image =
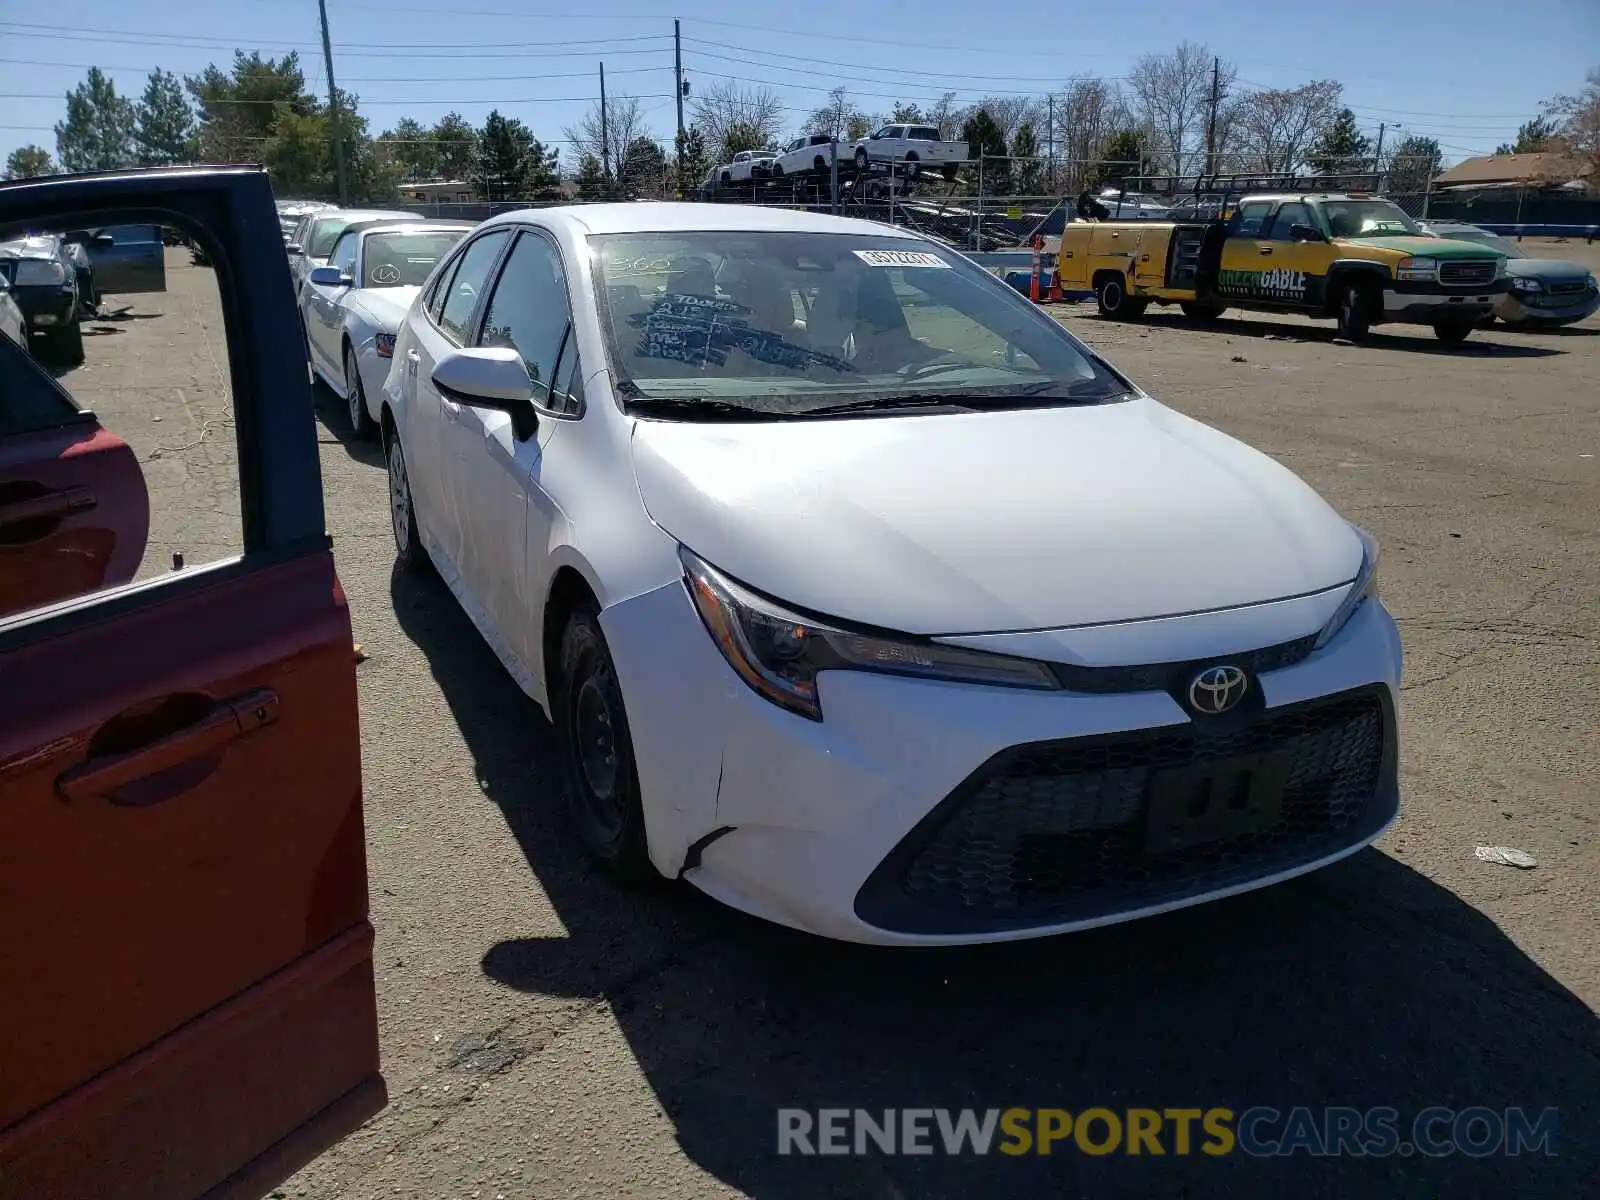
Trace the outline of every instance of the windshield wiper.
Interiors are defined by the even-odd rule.
[[[910,393],[848,402],[803,410],[794,415],[809,417],[842,414],[855,412],[900,409],[919,409],[927,411],[945,411],[972,412],[977,410],[966,397],[944,394]]]
[[[701,397],[641,396],[628,397],[624,403],[628,411],[637,415],[666,417],[676,419],[723,421],[771,421],[794,415],[757,409],[725,401]]]
[[[873,399],[866,399],[805,410],[796,415],[809,417],[895,409],[919,409],[932,412],[941,411],[971,412],[1065,406],[1091,406],[1131,394],[1129,389],[1113,386],[1108,389],[1074,395],[1071,388],[1063,395],[1040,395],[1031,390],[1007,395],[928,393],[897,394]],[[1040,389],[1059,385],[1039,385]]]

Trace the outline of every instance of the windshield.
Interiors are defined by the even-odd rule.
[[[365,237],[362,287],[373,288],[420,286],[427,278],[436,264],[465,234],[465,229],[448,231],[373,233]]]
[[[718,231],[605,235],[591,238],[601,319],[620,394],[626,399],[666,401],[690,420],[698,403],[705,411],[800,415],[824,409],[915,404],[991,407],[1020,403],[1095,403],[1129,393],[1128,384],[1059,326],[981,269],[940,245],[900,238],[826,233]]]
[[[1398,206],[1387,200],[1337,200],[1323,202],[1322,209],[1328,221],[1331,236],[1338,238],[1358,238],[1403,235],[1424,236],[1419,226]]]
[[[1486,231],[1476,230],[1453,230],[1447,229],[1438,232],[1439,237],[1452,240],[1472,242],[1486,246],[1503,254],[1509,258],[1520,258],[1525,256],[1516,243]]]
[[[357,218],[352,215],[317,219],[311,223],[310,246],[303,248],[308,256],[315,258],[327,258],[338,238]]]

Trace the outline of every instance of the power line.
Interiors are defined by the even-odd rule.
[[[488,42],[440,43],[428,49],[454,49],[540,47],[589,47],[650,41],[670,41],[670,35],[656,34],[559,41],[507,42],[500,40]],[[119,37],[131,37],[154,44],[166,41],[208,42],[227,48],[238,46],[241,39],[213,37],[209,35],[165,34],[139,30],[126,30],[79,26],[69,37],[75,40],[97,40],[81,35],[102,33]],[[40,36],[61,29],[60,25],[39,25],[5,21],[0,21],[0,28],[19,31],[18,36]],[[415,49],[418,43],[413,40],[399,43],[341,42],[341,46],[352,49],[393,51]],[[321,49],[321,42],[305,42],[277,39],[266,39],[269,44]],[[41,35],[24,31],[42,30]]]
[[[747,57],[734,58],[704,50],[695,51],[708,57],[783,70],[791,70],[785,63],[824,65],[865,72],[902,74],[920,77],[928,87],[929,72],[912,68],[901,68],[879,63],[874,64],[825,59],[774,52],[717,41],[690,37],[683,39],[686,45],[710,46],[738,52],[742,55],[756,55],[783,60],[778,63],[753,62]],[[1013,76],[994,74],[966,74],[941,71],[936,74],[939,79],[951,78],[974,79],[1014,83],[1039,83],[1056,84],[1074,79],[1091,78],[1085,75]],[[1128,75],[1091,77],[1123,81]],[[877,81],[894,84],[894,79]]]

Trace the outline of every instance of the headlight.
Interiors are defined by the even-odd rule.
[[[63,285],[66,281],[66,271],[59,261],[52,260],[22,259],[17,264],[14,282],[19,285]]]
[[[1588,277],[1588,286],[1590,291],[1600,291],[1600,280],[1592,272]]]
[[[1375,539],[1363,529],[1352,524],[1350,528],[1355,532],[1362,544],[1363,556],[1359,572],[1348,594],[1317,636],[1312,650],[1320,650],[1337,635],[1364,602],[1378,597],[1378,578],[1379,546]]]
[[[1438,260],[1426,257],[1405,257],[1397,264],[1396,277],[1401,280],[1422,281],[1437,279]]]
[[[731,666],[753,690],[776,704],[812,720],[822,721],[817,688],[817,674],[826,669],[859,670],[957,682],[1046,690],[1059,689],[1057,679],[1043,663],[964,649],[898,635],[848,631],[814,622],[744,588],[683,547],[679,547],[686,585],[706,628]]]
[[[1514,291],[1534,293],[1544,291],[1544,285],[1537,279],[1529,277],[1517,277],[1512,280],[1510,288]]]
[[[379,332],[375,337],[374,342],[376,351],[379,357],[387,359],[392,357],[396,340],[396,334]]]

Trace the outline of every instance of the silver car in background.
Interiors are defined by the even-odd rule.
[[[1450,222],[1429,222],[1424,227],[1432,236],[1481,243],[1507,256],[1507,273],[1511,279],[1510,290],[1498,297],[1493,314],[1513,328],[1553,328],[1579,322],[1600,309],[1600,284],[1586,266],[1577,262],[1528,257],[1519,243],[1476,226]]]

